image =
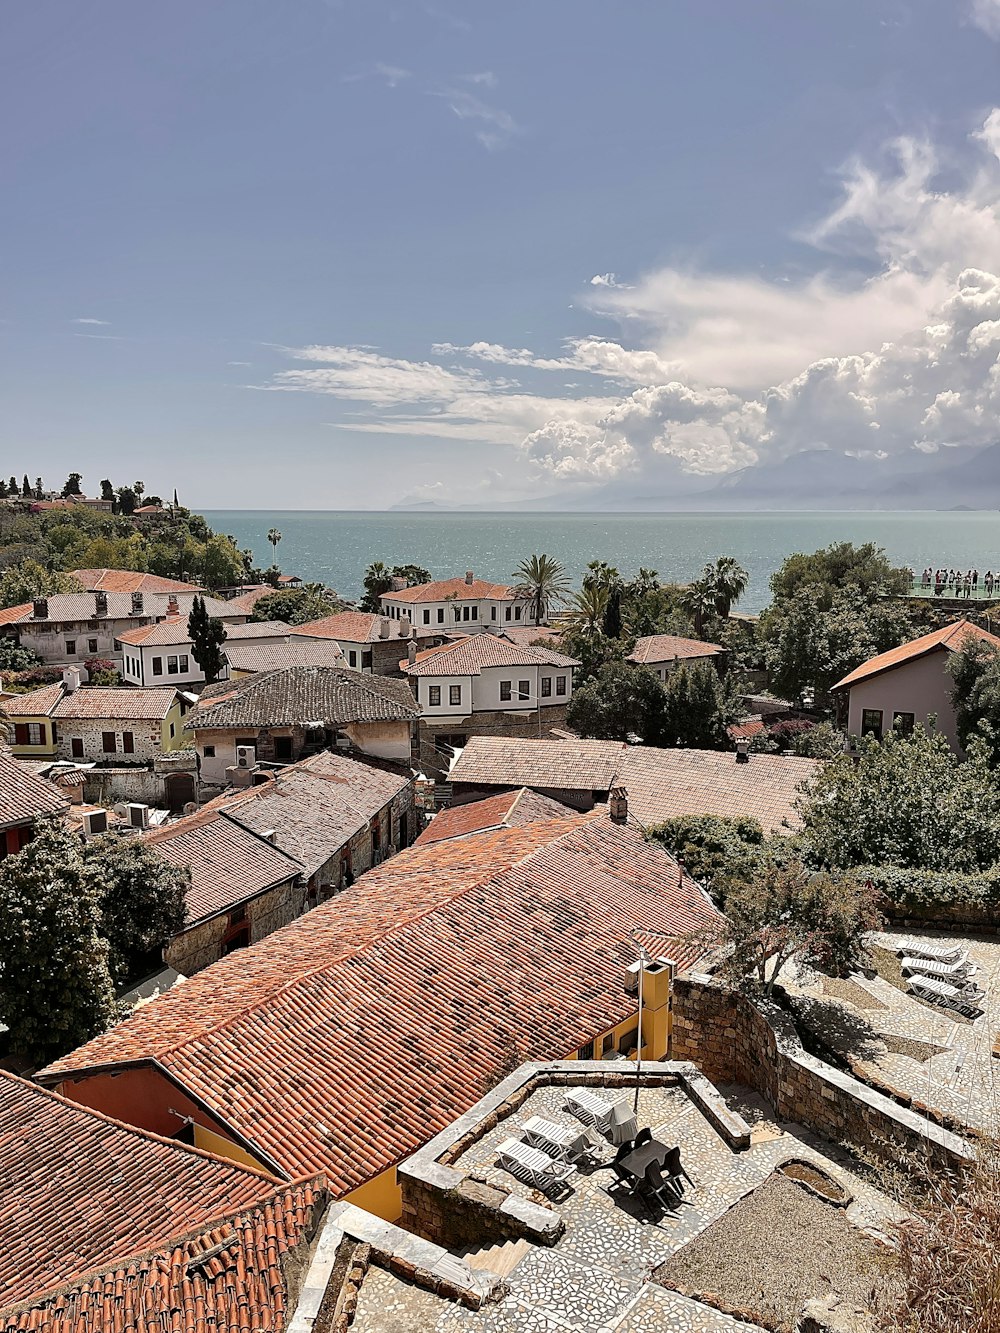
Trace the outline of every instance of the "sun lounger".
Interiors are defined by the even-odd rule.
[[[975,970],[974,965],[970,964],[967,955],[961,955],[956,960],[949,962],[907,956],[901,959],[901,969],[904,975],[916,973],[946,980],[974,975]]]
[[[981,1005],[970,993],[956,986],[929,976],[916,975],[909,978],[909,990],[916,996],[939,1006],[952,1009],[970,1018],[980,1011]]]
[[[507,1172],[526,1183],[543,1190],[555,1184],[564,1183],[576,1172],[571,1164],[557,1161],[541,1150],[516,1139],[509,1138],[499,1144],[497,1154],[500,1164]]]
[[[961,951],[959,946],[950,945],[939,943],[922,943],[911,938],[901,938],[896,940],[895,953],[910,957],[930,959],[943,962],[952,962],[960,957]]]
[[[575,1161],[594,1147],[594,1142],[587,1133],[571,1126],[562,1125],[541,1116],[533,1116],[520,1127],[522,1139],[530,1146],[538,1148],[555,1159],[562,1161]]]
[[[564,1108],[583,1124],[595,1128],[604,1134],[608,1133],[614,1104],[584,1088],[568,1090],[565,1097]]]

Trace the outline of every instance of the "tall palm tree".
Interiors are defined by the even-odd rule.
[[[609,598],[609,588],[585,584],[581,591],[574,595],[571,601],[568,619],[572,627],[589,634],[602,634]]]
[[[565,603],[570,584],[561,563],[544,553],[524,559],[511,576],[520,580],[516,591],[531,598],[533,617],[536,624],[547,622],[551,605]]]
[[[268,532],[267,537],[268,542],[272,545],[272,561],[276,560],[276,549],[278,544],[282,539],[282,535],[280,531],[275,528],[271,528]]]
[[[738,602],[748,586],[749,580],[748,571],[732,556],[718,558],[713,565],[706,564],[702,579],[710,583],[714,592],[716,613],[723,618],[728,618],[733,604]]]
[[[716,611],[716,592],[713,581],[704,577],[686,586],[682,592],[679,599],[682,608],[693,620],[695,635],[700,638],[703,634],[706,622]]]

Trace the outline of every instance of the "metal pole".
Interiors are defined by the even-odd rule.
[[[637,1117],[641,1079],[642,1021],[643,997],[643,975],[645,963],[645,951],[640,943],[636,942],[636,946],[639,959],[638,988],[638,1020],[636,1066],[636,1076],[633,1107],[633,1112]]]

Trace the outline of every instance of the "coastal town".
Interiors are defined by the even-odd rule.
[[[996,1197],[994,1068],[1000,1037],[1000,787],[1000,638],[989,626],[997,604],[895,567],[875,544],[790,553],[773,576],[766,612],[741,614],[747,571],[723,554],[690,583],[594,561],[576,588],[555,554],[509,552],[510,573],[389,567],[371,553],[357,603],[279,566],[276,527],[266,568],[178,501],[106,481],[91,501],[74,473],[58,493],[12,478],[0,503],[0,1067],[3,1329],[81,1333],[258,1329],[307,1333],[551,1329],[708,1332],[905,1329],[932,1252],[944,1291],[985,1280],[993,1245],[981,1225]]]

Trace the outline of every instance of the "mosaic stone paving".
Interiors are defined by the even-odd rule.
[[[876,1085],[886,1084],[976,1130],[1000,1130],[1000,1061],[991,1053],[1000,1028],[1000,942],[961,938],[955,934],[901,932],[910,938],[961,945],[978,968],[975,980],[986,993],[985,1012],[972,1023],[955,1021],[949,1014],[920,1004],[881,978],[852,978],[887,1007],[883,1009],[860,1009],[846,1001],[822,995],[822,981],[809,972],[781,977],[790,992],[805,996],[811,1001],[812,1019],[825,1039],[850,1058],[858,1076]],[[879,1034],[913,1038],[946,1048],[924,1061],[889,1051]],[[892,947],[892,932],[873,938]]]
[[[572,1178],[570,1193],[555,1204],[566,1222],[566,1233],[553,1249],[533,1248],[506,1278],[508,1293],[501,1301],[475,1312],[458,1307],[376,1269],[371,1271],[363,1287],[354,1328],[360,1333],[391,1333],[411,1328],[416,1333],[635,1333],[756,1333],[755,1328],[649,1282],[651,1271],[770,1175],[777,1163],[793,1156],[818,1162],[855,1195],[847,1215],[855,1224],[884,1234],[893,1205],[851,1173],[849,1157],[797,1125],[775,1123],[767,1107],[750,1090],[734,1087],[724,1091],[729,1105],[764,1135],[746,1152],[734,1153],[679,1087],[642,1089],[637,1121],[667,1143],[681,1143],[683,1163],[695,1182],[690,1204],[652,1219],[625,1191],[607,1192],[611,1172],[587,1166]],[[577,1123],[562,1108],[564,1090],[551,1087],[537,1090],[512,1117],[483,1138],[454,1164],[461,1170],[529,1196],[533,1192],[494,1165],[496,1144],[534,1113],[571,1125]],[[597,1159],[607,1161],[614,1155],[610,1145]]]

